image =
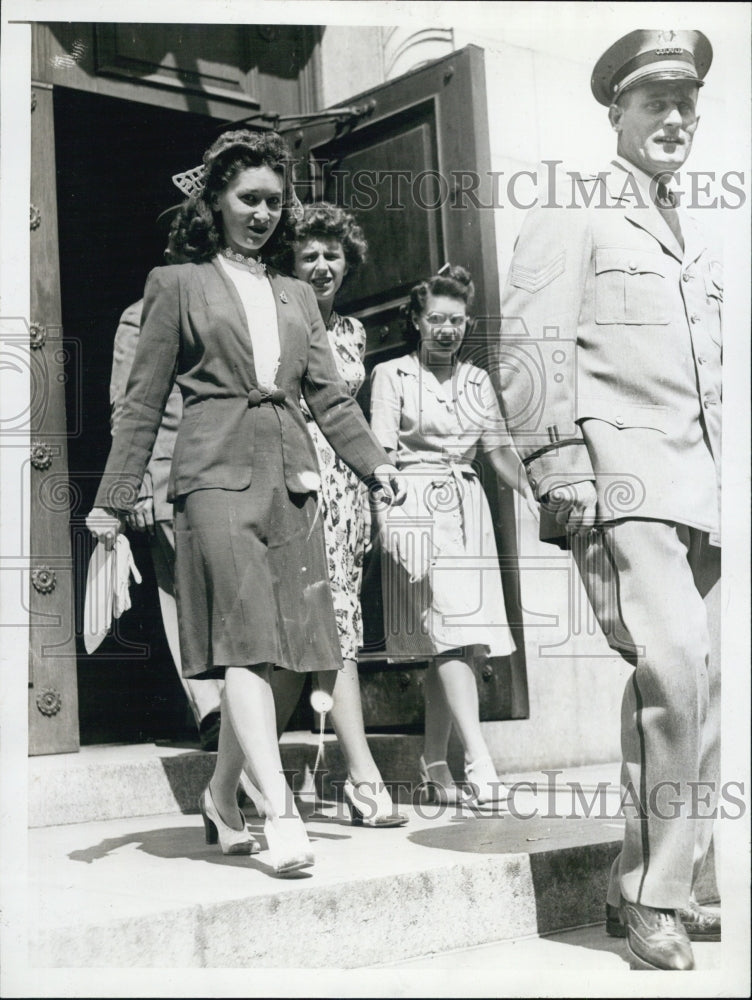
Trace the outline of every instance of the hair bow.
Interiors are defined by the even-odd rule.
[[[172,175],[172,181],[175,185],[186,197],[190,197],[201,192],[205,185],[205,166],[202,164],[183,172]]]

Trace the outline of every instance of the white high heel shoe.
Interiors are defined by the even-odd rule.
[[[344,783],[343,790],[350,812],[351,825],[357,825],[384,828],[405,826],[409,818],[396,810],[395,805],[383,782],[363,782],[355,783],[348,777]]]
[[[226,824],[220,815],[213,800],[208,784],[199,799],[199,809],[203,818],[206,840],[206,844],[216,844],[218,840],[221,848],[223,855],[248,855],[260,853],[260,845],[250,833],[247,827],[242,813],[238,809],[238,818],[242,825],[241,829],[235,829]]]
[[[466,784],[470,786],[470,795],[467,801],[469,805],[482,809],[493,810],[497,808],[508,799],[510,792],[508,788],[500,782],[494,766],[490,756],[483,756],[465,765],[465,772]]]
[[[314,862],[314,856],[303,821],[299,816],[291,816],[271,818],[267,816],[264,825],[264,832],[271,858],[271,863],[277,875],[284,876],[312,866]]]
[[[446,760],[441,760],[427,763],[422,755],[419,761],[419,771],[422,782],[425,786],[425,792],[428,802],[435,804],[453,804],[462,800],[461,790],[455,784]]]

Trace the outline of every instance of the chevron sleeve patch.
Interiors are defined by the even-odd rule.
[[[513,285],[532,294],[538,292],[564,273],[566,262],[566,250],[563,250],[549,261],[540,267],[535,268],[525,267],[519,264],[513,263],[510,272],[510,280]]]

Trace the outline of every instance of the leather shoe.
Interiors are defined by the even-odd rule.
[[[721,915],[719,911],[703,906],[691,899],[688,907],[677,911],[690,941],[705,942],[716,942],[721,940]],[[619,907],[606,903],[606,931],[609,936],[621,938],[626,937],[626,929],[622,921]]]
[[[679,909],[678,914],[691,941],[706,942],[717,942],[721,940],[721,911],[702,906],[692,898],[687,907]]]
[[[619,907],[606,903],[606,931],[609,936],[613,937],[622,938],[626,938],[626,928],[622,921]]]
[[[675,910],[654,908],[623,900],[620,909],[622,922],[626,931],[626,939],[630,968],[644,970],[686,971],[694,969],[694,959],[690,942],[680,918]]]

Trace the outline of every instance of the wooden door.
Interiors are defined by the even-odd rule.
[[[298,158],[298,191],[304,202],[324,198],[354,211],[369,243],[369,260],[352,284],[343,286],[337,311],[358,316],[368,330],[367,371],[383,360],[405,353],[401,308],[413,283],[436,272],[447,260],[470,269],[476,288],[474,311],[479,321],[476,334],[466,339],[465,354],[481,366],[487,362],[490,339],[499,333],[499,287],[493,211],[486,207],[493,202],[483,51],[470,46],[342,103],[367,110],[349,123],[321,124],[290,131],[287,136]],[[513,656],[492,660],[479,669],[478,679],[483,720],[526,717],[528,709],[517,562],[514,502],[508,490],[500,489],[494,473],[484,468],[484,484],[495,518],[506,604],[517,648]],[[406,663],[397,668],[385,668],[379,558],[371,558],[366,563],[362,596],[365,626],[365,646],[360,663],[365,717],[369,727],[405,729],[422,726],[421,668],[426,664]],[[365,411],[369,411],[368,380],[359,399]]]
[[[82,602],[90,540],[83,523],[109,446],[108,386],[112,341],[119,312],[141,295],[146,274],[162,257],[151,252],[145,228],[162,208],[179,200],[169,174],[194,165],[222,126],[240,116],[271,109],[284,113],[306,112],[317,107],[319,30],[315,27],[284,25],[94,24],[77,21],[32,25],[31,272],[31,354],[34,359],[34,398],[41,401],[31,414],[30,585],[29,752],[33,754],[75,751],[79,745],[79,708],[92,715],[93,742],[130,739],[107,722],[122,708],[124,693],[138,699],[138,676],[130,671],[128,693],[113,684],[124,649],[101,649],[101,658],[84,657],[73,604]],[[129,144],[131,170],[112,162],[118,148],[112,137],[119,127],[118,144]],[[74,141],[92,173],[76,177],[69,146]],[[95,123],[109,116],[108,129],[81,128],[83,119]],[[140,656],[146,665],[153,635],[147,633]],[[165,165],[160,187],[155,181],[157,155]],[[142,128],[132,113],[134,106],[146,109]],[[183,699],[172,665],[170,681],[178,699]],[[179,152],[174,137],[193,133]],[[60,235],[64,240],[61,281]]]
[[[76,751],[79,745],[75,640],[72,596],[74,585],[68,522],[71,500],[67,475],[66,369],[73,367],[63,337],[60,296],[52,87],[37,81],[32,85],[30,227],[31,294],[30,299],[30,343],[38,385],[35,395],[40,404],[31,408],[30,529],[31,563],[29,598],[30,636],[29,689],[29,753],[34,754]]]

